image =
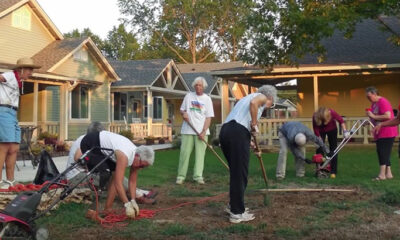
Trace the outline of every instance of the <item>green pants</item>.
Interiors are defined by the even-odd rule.
[[[204,180],[202,175],[204,167],[204,160],[205,152],[207,145],[203,141],[199,139],[197,135],[182,134],[180,153],[180,157],[179,162],[177,179],[185,180],[186,176],[190,157],[194,146],[195,150],[195,162],[193,172],[193,179],[197,181],[198,180]],[[206,142],[209,136],[205,136]]]

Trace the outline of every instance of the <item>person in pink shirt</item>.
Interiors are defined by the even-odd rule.
[[[379,95],[378,90],[374,87],[367,87],[366,90],[366,96],[371,103],[371,107],[366,111],[366,115],[371,119],[371,121],[374,125],[379,127],[374,129],[373,134],[376,141],[377,152],[380,166],[380,170],[378,176],[372,180],[382,180],[394,178],[391,171],[391,164],[390,160],[391,152],[395,137],[398,135],[398,130],[396,126],[381,126],[382,122],[393,119],[394,115],[392,107],[389,101],[385,98]]]
[[[346,126],[344,122],[342,117],[336,112],[332,109],[325,107],[319,107],[317,111],[313,115],[313,127],[314,133],[317,137],[321,137],[324,143],[327,136],[328,139],[330,152],[334,154],[334,151],[337,147],[337,137],[338,131],[336,123],[337,122],[340,124],[343,130],[343,134],[345,138],[350,137],[350,133],[347,131]],[[338,154],[331,161],[331,174],[330,176],[332,179],[336,177],[337,171],[337,162]],[[317,153],[321,153],[321,151],[317,150]]]

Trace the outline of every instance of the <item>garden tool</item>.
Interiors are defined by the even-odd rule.
[[[351,135],[347,138],[343,138],[343,139],[334,151],[327,156],[323,156],[322,154],[314,154],[312,162],[317,165],[316,175],[317,177],[326,176],[330,171],[330,169],[327,169],[328,165],[330,162],[347,143],[348,142],[349,142],[352,137],[361,127],[369,125],[372,127],[375,127],[373,123],[368,119],[363,119],[365,120],[357,120],[349,131]]]
[[[203,139],[201,139],[214,154],[223,165],[229,170],[229,167],[222,159],[213,148],[208,142]],[[187,121],[188,124],[193,130],[196,134],[197,136],[201,136],[200,135],[198,132],[190,122],[191,121]]]
[[[251,136],[252,134],[254,145],[255,143],[255,147],[254,151],[258,153],[256,155],[259,160],[261,169],[262,171],[263,176],[266,187],[268,190],[268,182],[264,166],[263,161],[261,155],[261,148],[260,150],[256,137],[256,133],[258,132],[258,128],[256,125],[255,130],[256,131],[251,131]]]

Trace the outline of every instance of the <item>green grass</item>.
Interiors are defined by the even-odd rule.
[[[368,211],[371,216],[380,212],[388,213],[393,210],[393,206],[400,206],[400,186],[396,178],[400,178],[399,163],[396,152],[397,146],[394,147],[391,160],[394,180],[375,181],[370,180],[377,175],[379,169],[375,146],[346,146],[339,154],[338,170],[337,179],[318,179],[314,177],[315,165],[306,165],[306,176],[300,179],[295,177],[294,161],[292,155],[288,153],[286,180],[275,182],[275,172],[278,153],[268,153],[262,155],[268,178],[270,188],[277,188],[298,186],[303,187],[328,187],[359,188],[377,195],[376,200],[352,202],[346,201],[336,202],[330,201],[317,204],[314,211],[302,220],[305,226],[301,229],[293,229],[287,226],[277,227],[274,231],[274,237],[285,239],[295,239],[307,236],[320,230],[325,230],[330,228],[329,216],[338,210],[351,212],[343,221],[340,226],[347,225],[360,224],[361,214]],[[176,175],[179,157],[179,149],[157,151],[154,165],[139,172],[138,186],[147,189],[168,186],[166,196],[171,198],[192,197],[206,197],[229,191],[229,172],[210,151],[206,151],[204,175],[206,185],[201,186],[194,184],[191,180],[194,158],[190,160],[189,168],[185,184],[181,186],[175,185]],[[108,232],[110,236],[117,236],[129,238],[129,236],[146,239],[180,238],[187,239],[236,239],[258,232],[266,232],[267,223],[251,224],[240,224],[219,228],[211,226],[208,230],[197,231],[195,225],[185,225],[178,222],[166,225],[149,220],[132,221],[126,228]],[[88,205],[72,204],[64,204],[50,216],[39,219],[39,225],[47,225],[61,236],[78,229],[87,228],[96,228],[98,225],[83,218]],[[249,168],[248,193],[253,190],[266,188],[258,160],[252,153]],[[209,202],[204,206],[211,209],[221,209],[225,203],[217,202]],[[272,199],[267,198],[264,203],[267,207]],[[224,159],[220,149],[216,149],[220,156]],[[310,159],[313,153],[309,150],[307,155]],[[268,227],[273,226],[273,222],[268,222]]]

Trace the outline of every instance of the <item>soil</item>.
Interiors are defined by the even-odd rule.
[[[227,229],[234,225],[228,222],[228,214],[223,211],[228,201],[228,194],[224,193],[208,200],[203,197],[181,197],[177,198],[171,197],[168,193],[174,186],[166,186],[158,190],[157,205],[141,205],[140,209],[167,209],[182,203],[203,200],[203,203],[190,204],[170,210],[159,211],[151,221],[159,226],[165,226],[169,224],[177,224],[190,226],[194,228],[194,232],[206,233],[212,239],[342,239],[394,239],[400,237],[400,229],[398,225],[400,217],[392,212],[396,209],[376,201],[377,196],[360,190],[353,192],[282,192],[268,193],[267,198],[262,193],[248,191],[245,197],[246,205],[257,218],[245,224],[253,226],[255,230],[242,234],[227,232],[222,236],[212,234],[220,229]],[[133,237],[122,238],[121,236],[110,237],[110,229],[96,227],[75,230],[70,239],[104,239],[104,235],[109,239],[137,239]],[[190,235],[171,236],[156,235],[152,234],[148,239],[193,239]],[[196,192],[205,191],[206,187],[188,184],[184,186]],[[207,237],[199,239],[210,239]]]

